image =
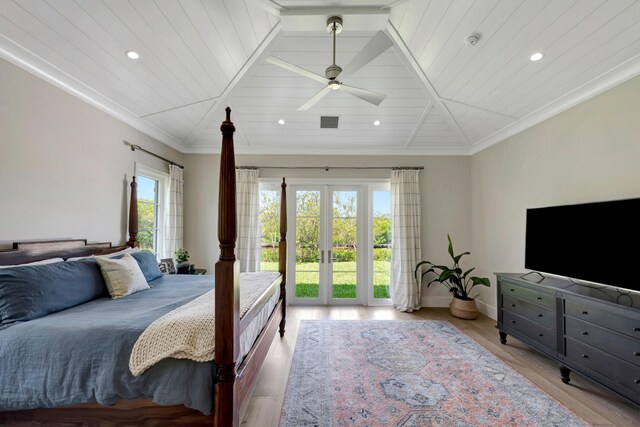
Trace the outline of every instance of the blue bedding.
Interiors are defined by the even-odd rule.
[[[181,404],[208,414],[212,412],[214,364],[174,359],[163,360],[136,378],[129,372],[128,363],[132,348],[138,337],[155,319],[213,289],[213,276],[171,275],[150,282],[152,288],[117,300],[101,298],[37,319],[14,325],[0,331],[0,410],[16,410],[58,406],[95,401],[103,405],[111,405],[122,399],[149,399],[160,404]]]

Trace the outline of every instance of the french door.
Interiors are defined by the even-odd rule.
[[[334,185],[293,185],[291,189],[289,212],[291,211],[289,227],[290,242],[295,243],[289,245],[289,257],[296,262],[290,264],[290,288],[288,295],[294,304],[360,304],[366,301],[366,287],[363,280],[366,263],[366,257],[363,244],[366,216],[362,208],[364,193],[362,186]]]

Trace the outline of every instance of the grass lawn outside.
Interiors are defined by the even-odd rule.
[[[333,279],[332,294],[333,298],[356,298],[356,261],[350,262],[334,262],[333,267],[334,281]],[[298,263],[296,266],[296,289],[295,293],[297,298],[317,298],[319,295],[319,263]],[[374,261],[374,298],[378,299],[385,298],[390,298],[389,287],[389,261]],[[278,270],[278,262],[261,262],[261,270]]]

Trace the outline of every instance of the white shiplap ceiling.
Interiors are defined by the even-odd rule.
[[[210,153],[219,151],[219,126],[227,104],[233,109],[238,152],[258,154],[471,154],[531,126],[640,73],[640,0],[364,0],[358,1],[274,0],[0,0],[0,55],[184,153]],[[344,18],[344,31],[338,35],[336,63],[344,67],[381,28],[393,42],[393,46],[347,79],[348,84],[388,95],[378,107],[339,91],[332,92],[308,111],[296,111],[324,85],[265,62],[269,54],[320,75],[331,62],[332,39],[325,29],[327,17],[338,14]],[[321,115],[339,116],[339,129],[320,129]],[[475,32],[481,39],[475,47],[465,46],[464,39]],[[142,55],[138,61],[128,60],[123,53],[130,48]],[[544,52],[541,62],[529,62],[531,52]]]

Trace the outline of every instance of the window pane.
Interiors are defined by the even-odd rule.
[[[137,176],[137,188],[138,200],[143,200],[155,203],[157,203],[157,186],[158,182],[150,178],[143,176]]]
[[[141,248],[157,253],[158,223],[158,181],[144,176],[137,176],[138,186],[138,228],[139,226],[138,238]]]
[[[149,250],[155,253],[153,243],[154,245],[154,235],[153,230],[144,229],[140,229],[138,232],[137,238],[140,243],[140,248],[143,250]]]
[[[390,276],[391,246],[390,191],[373,191],[373,273],[374,298],[378,299],[383,298],[390,298],[389,290]]]

